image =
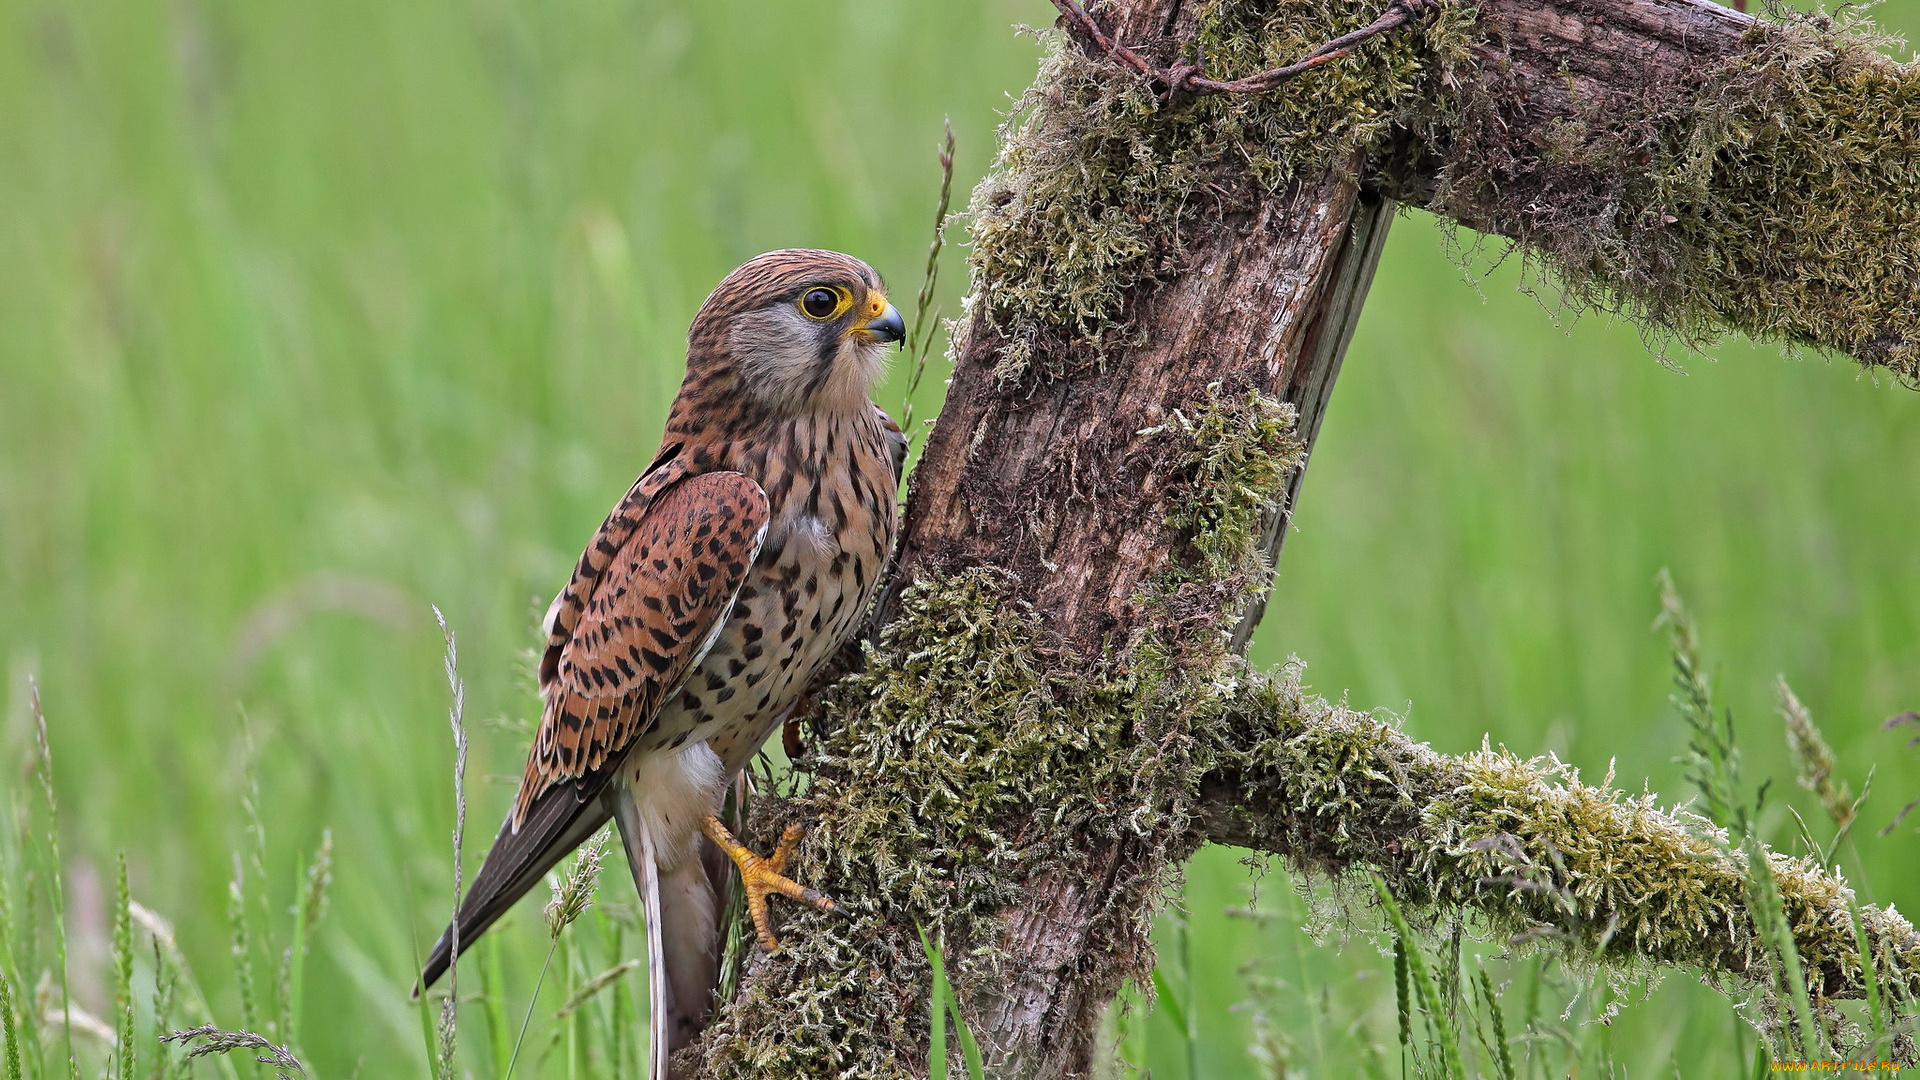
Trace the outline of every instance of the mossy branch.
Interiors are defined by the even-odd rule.
[[[1745,866],[1717,826],[1683,810],[1661,809],[1654,796],[1583,783],[1578,771],[1552,758],[1522,759],[1499,747],[1450,757],[1408,737],[1387,721],[1309,695],[1285,678],[1252,680],[1232,699],[1232,722],[1212,727],[1222,740],[1194,813],[1207,839],[1278,854],[1305,871],[1338,879],[1371,868],[1383,874],[1401,900],[1447,917],[1462,916],[1490,936],[1560,949],[1573,958],[1599,965],[1694,967],[1713,980],[1763,990],[1774,985],[1769,952],[1748,909]],[[1864,997],[1847,883],[1810,860],[1768,853],[1813,994],[1827,998]],[[1920,997],[1920,933],[1892,908],[1864,908],[1862,914],[1881,984],[1905,1000]]]
[[[1699,0],[1454,0],[1434,17],[1327,65],[1281,91],[1162,103],[1153,83],[1095,49],[1091,56],[1061,41],[1003,134],[1000,160],[972,206],[984,314],[1001,340],[1000,375],[1062,377],[1082,354],[1106,357],[1135,341],[1137,299],[1187,270],[1193,242],[1303,177],[1362,155],[1370,184],[1467,228],[1511,238],[1555,279],[1567,307],[1623,313],[1653,337],[1704,347],[1731,329],[1765,341],[1847,355],[1913,383],[1920,374],[1920,155],[1920,67],[1888,58],[1888,39],[1857,13],[1829,19],[1780,9],[1763,21]],[[1364,24],[1382,7],[1327,0],[1212,0],[1175,34],[1129,44],[1165,64],[1196,53],[1224,77],[1246,76]]]
[[[850,921],[799,910],[788,915],[787,952],[756,960],[737,998],[697,1052],[709,1077],[924,1076],[931,983],[919,929],[941,936],[968,1022],[979,1018],[987,1060],[1017,1075],[1049,1075],[1042,1064],[991,1038],[1008,1027],[995,1012],[1037,982],[1060,993],[1043,1023],[1062,1035],[1061,1058],[1070,1061],[1092,1030],[1086,1016],[1123,978],[1149,978],[1148,917],[1181,863],[1204,840],[1279,854],[1299,871],[1361,890],[1376,872],[1415,922],[1458,921],[1481,935],[1612,971],[1694,968],[1723,989],[1760,1000],[1756,1024],[1786,1016],[1768,947],[1754,929],[1743,861],[1712,822],[1603,783],[1590,786],[1570,766],[1489,747],[1452,757],[1408,737],[1390,722],[1308,694],[1293,669],[1260,676],[1216,649],[1140,648],[1089,660],[1051,640],[1033,609],[1007,597],[1005,575],[982,569],[914,584],[861,671],[835,687],[827,704],[837,726],[805,762],[812,779],[802,794],[758,806],[760,829],[801,816],[816,823],[799,852],[805,874],[845,903]],[[1864,997],[1850,887],[1812,861],[1767,853],[1815,1000]],[[1904,1003],[1920,997],[1920,933],[1892,909],[1862,910],[1881,991]],[[1043,902],[1056,879],[1103,881],[1090,906],[1051,911]],[[1097,956],[1065,973],[1058,957]]]

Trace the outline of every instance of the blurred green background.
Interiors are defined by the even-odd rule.
[[[57,769],[76,1000],[103,1013],[113,858],[126,851],[136,898],[171,918],[223,1021],[238,1024],[225,910],[250,761],[258,778],[272,916],[284,923],[303,855],[333,829],[336,885],[307,976],[300,1047],[318,1076],[425,1074],[419,1019],[406,1002],[417,936],[437,934],[447,902],[451,741],[434,603],[458,632],[475,743],[469,852],[482,853],[523,759],[534,621],[598,520],[649,457],[679,375],[687,320],[715,280],[754,252],[804,244],[859,253],[911,295],[929,234],[941,117],[953,118],[962,192],[988,166],[997,116],[1032,76],[1039,46],[1013,26],[1051,22],[1045,0],[970,3],[347,0],[292,5],[223,0],[0,0],[0,655],[5,661],[4,790],[16,808],[30,801],[28,674],[41,680]],[[1521,259],[1464,272],[1431,219],[1399,220],[1328,416],[1255,656],[1266,664],[1299,654],[1319,691],[1403,714],[1410,732],[1454,752],[1491,740],[1684,798],[1652,577],[1669,565],[1698,613],[1755,780],[1804,809],[1772,710],[1772,677],[1785,674],[1821,721],[1853,785],[1877,767],[1858,847],[1871,897],[1920,908],[1915,830],[1874,835],[1920,787],[1920,756],[1878,723],[1920,702],[1920,399],[1838,362],[1787,359],[1737,341],[1663,368],[1631,327],[1596,317],[1565,323],[1520,290]],[[1393,1045],[1391,992],[1371,938],[1314,946],[1283,873],[1267,874],[1256,905],[1236,851],[1206,851],[1162,937],[1196,1037],[1185,1039],[1161,1010],[1125,1021],[1129,1052],[1158,1078],[1287,1075],[1351,1075],[1368,1044]],[[1602,1033],[1628,1074],[1726,1075],[1737,1036],[1725,1001],[1678,975]],[[491,953],[519,1016],[546,945],[529,906]],[[1880,7],[1883,26],[1920,30],[1920,4]],[[955,313],[962,268],[949,261],[941,303]],[[896,368],[879,401],[897,412],[907,372]],[[918,408],[930,415],[944,375],[936,359]],[[630,895],[617,856],[607,898]]]

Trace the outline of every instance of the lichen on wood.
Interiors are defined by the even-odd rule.
[[[1627,85],[1587,69],[1575,46],[1494,1],[1474,9],[1458,3],[1275,92],[1161,102],[1141,79],[1059,37],[1002,134],[1000,157],[972,203],[977,296],[1000,340],[1000,375],[1058,377],[1131,341],[1130,295],[1181,272],[1186,235],[1249,207],[1301,174],[1366,152],[1371,176],[1390,192],[1470,227],[1511,237],[1554,276],[1569,309],[1622,313],[1656,337],[1705,348],[1730,328],[1761,340],[1848,354],[1913,383],[1920,368],[1920,199],[1920,70],[1884,55],[1889,41],[1859,15],[1809,16],[1783,9],[1744,30],[1672,43]],[[1218,0],[1200,5],[1191,41],[1131,43],[1140,50],[1197,49],[1213,73],[1227,78],[1286,62],[1376,13],[1329,0]]]
[[[1185,268],[1185,236],[1248,208],[1301,176],[1348,160],[1407,120],[1403,107],[1427,111],[1442,92],[1443,65],[1463,56],[1470,13],[1450,7],[1425,21],[1370,44],[1274,93],[1219,95],[1161,104],[1145,82],[1055,34],[1038,76],[1002,131],[998,159],[971,202],[974,280],[982,286],[974,296],[1001,340],[1000,375],[1017,380],[1040,357],[1036,375],[1059,378],[1079,359],[1100,358],[1136,333],[1127,300],[1140,286],[1167,280]],[[1334,0],[1215,0],[1201,5],[1195,42],[1214,78],[1236,77],[1290,62],[1321,43],[1369,23],[1378,11]],[[1133,43],[1149,50],[1167,43]]]
[[[801,816],[815,823],[801,850],[801,873],[844,901],[851,919],[783,908],[784,953],[758,957],[741,995],[706,1042],[708,1076],[924,1076],[929,975],[917,935],[922,927],[944,944],[967,1009],[987,1009],[1001,986],[1034,975],[995,947],[1008,914],[1029,901],[1019,883],[1041,873],[1098,873],[1107,844],[1127,843],[1133,855],[1090,921],[1107,982],[1147,976],[1146,917],[1172,886],[1180,861],[1206,839],[1278,853],[1298,872],[1339,886],[1372,869],[1429,925],[1448,920],[1520,950],[1547,950],[1589,970],[1642,973],[1665,967],[1693,968],[1717,987],[1752,999],[1758,1024],[1783,1015],[1769,956],[1748,914],[1743,865],[1711,822],[1602,783],[1594,786],[1556,759],[1523,759],[1497,747],[1449,757],[1407,737],[1390,721],[1310,695],[1294,667],[1258,675],[1228,658],[1199,679],[1171,673],[1143,653],[1093,662],[1051,649],[1037,614],[1006,598],[996,574],[978,570],[915,584],[861,671],[836,687],[830,707],[841,722],[810,759],[811,783],[800,795],[762,807],[764,825]],[[1770,857],[1813,991],[1822,998],[1859,997],[1862,988],[1845,881],[1808,860],[1773,853]],[[1881,984],[1901,1003],[1920,999],[1920,934],[1891,908],[1863,910]]]
[[[1912,384],[1920,371],[1920,156],[1920,69],[1885,56],[1888,41],[1857,13],[1831,17],[1775,8],[1770,19],[1735,25],[1746,17],[1701,4],[1696,26],[1676,20],[1669,40],[1649,42],[1625,83],[1621,59],[1558,37],[1556,24],[1487,4],[1475,78],[1462,81],[1437,122],[1419,127],[1380,168],[1388,190],[1471,228],[1512,237],[1557,279],[1569,308],[1615,312],[1639,324],[1649,337],[1705,348],[1731,328],[1761,341],[1847,354]]]
[[[827,707],[838,723],[808,763],[811,783],[774,813],[814,822],[801,850],[802,871],[843,902],[851,919],[783,910],[786,951],[755,966],[741,995],[709,1038],[711,1075],[767,1077],[833,1075],[871,1077],[923,1075],[929,975],[917,933],[923,927],[944,948],[962,1000],[977,1005],[1002,981],[1030,977],[997,948],[1002,913],[1023,899],[1016,883],[1046,871],[1086,872],[1101,850],[1121,841],[1148,857],[1110,883],[1112,902],[1091,927],[1115,967],[1113,979],[1150,970],[1147,905],[1126,902],[1132,893],[1164,889],[1158,871],[1190,853],[1195,843],[1186,816],[1198,779],[1189,733],[1165,721],[1171,711],[1148,707],[1165,683],[1063,656],[1047,647],[1037,614],[1004,596],[1003,583],[992,571],[978,570],[914,585],[858,672],[833,688]]]
[[[1390,722],[1308,695],[1290,672],[1246,680],[1227,709],[1235,720],[1208,728],[1228,741],[1206,748],[1210,765],[1197,815],[1211,838],[1283,855],[1297,870],[1335,882],[1364,868],[1378,871],[1404,903],[1434,918],[1465,922],[1480,937],[1553,952],[1585,967],[1645,972],[1660,967],[1692,968],[1722,990],[1750,996],[1759,1007],[1749,1015],[1762,1027],[1785,1016],[1786,1003],[1772,999],[1777,976],[1748,908],[1744,860],[1729,848],[1725,831],[1683,810],[1662,808],[1653,795],[1582,782],[1579,772],[1552,758],[1524,759],[1498,747],[1450,757],[1407,737]],[[1817,998],[1859,998],[1863,990],[1845,880],[1807,859],[1768,853],[1812,991]],[[1920,996],[1920,934],[1892,908],[1867,908],[1862,912],[1881,985],[1908,1009]]]

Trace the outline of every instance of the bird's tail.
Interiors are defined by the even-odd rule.
[[[656,835],[662,822],[642,810],[631,792],[621,794],[615,816],[638,891],[642,897],[649,955],[650,1043],[647,1080],[672,1080],[668,1057],[702,1032],[712,1008],[719,967],[718,916],[715,892],[705,861],[696,853],[664,868],[661,859],[670,840]],[[705,839],[696,834],[691,840],[704,847]]]

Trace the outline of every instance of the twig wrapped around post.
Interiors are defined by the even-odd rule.
[[[1200,96],[1222,93],[1257,93],[1273,89],[1320,66],[1345,56],[1355,47],[1430,12],[1438,7],[1438,0],[1391,0],[1385,12],[1371,24],[1323,43],[1295,63],[1236,79],[1218,80],[1206,77],[1200,60],[1159,69],[1103,31],[1091,15],[1074,0],[1053,0],[1071,31],[1127,69],[1156,83],[1170,99],[1182,95]]]

